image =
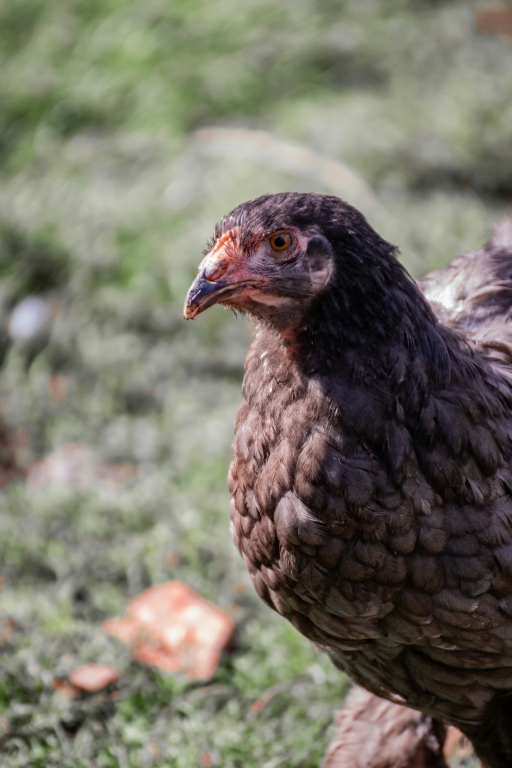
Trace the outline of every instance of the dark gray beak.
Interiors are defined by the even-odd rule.
[[[184,319],[192,319],[205,310],[219,301],[220,297],[228,294],[234,287],[227,281],[220,280],[216,281],[211,281],[206,278],[204,272],[201,272],[191,285],[186,298],[184,308]]]

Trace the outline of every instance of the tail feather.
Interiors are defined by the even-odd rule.
[[[421,280],[418,284],[440,321],[458,332],[477,348],[508,377],[512,376],[512,216],[495,226],[488,244],[480,250],[459,256],[445,268],[431,273]]]
[[[500,223],[494,226],[489,245],[493,248],[499,249],[510,250],[512,254],[512,216],[509,216]]]

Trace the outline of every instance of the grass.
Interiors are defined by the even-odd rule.
[[[285,0],[281,1],[187,0],[0,0],[0,308],[1,342],[0,409],[7,424],[26,431],[29,441],[17,456],[26,466],[68,443],[86,443],[94,460],[133,466],[132,480],[117,488],[99,481],[83,487],[9,485],[0,495],[0,644],[0,750],[4,766],[184,766],[317,766],[329,740],[333,708],[342,702],[348,681],[289,626],[258,601],[229,538],[225,478],[250,326],[215,308],[189,325],[181,320],[181,303],[216,219],[242,199],[276,189],[304,188],[327,191],[316,178],[236,155],[222,138],[209,154],[191,135],[203,126],[265,129],[352,167],[376,192],[371,222],[401,248],[406,265],[416,276],[444,263],[456,252],[477,247],[510,205],[512,46],[474,30],[470,4],[461,1]],[[132,663],[121,645],[100,630],[101,620],[122,612],[129,598],[149,585],[178,578],[233,614],[237,642],[206,687]],[[52,682],[89,660],[115,664],[122,674],[118,687],[75,703],[66,700]],[[55,320],[29,341],[10,342],[6,333],[10,313],[20,300],[35,293],[53,303]],[[269,702],[257,713],[250,706],[270,688]],[[337,189],[350,199],[352,188]]]

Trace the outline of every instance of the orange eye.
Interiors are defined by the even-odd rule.
[[[287,233],[279,233],[274,235],[269,238],[269,242],[270,246],[274,251],[281,252],[289,248],[292,242],[292,237]]]

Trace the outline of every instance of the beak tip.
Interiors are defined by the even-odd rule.
[[[216,296],[219,289],[223,287],[222,283],[210,281],[199,275],[194,281],[191,286],[185,300],[183,315],[185,320],[192,320],[199,314],[212,305],[217,302]]]

